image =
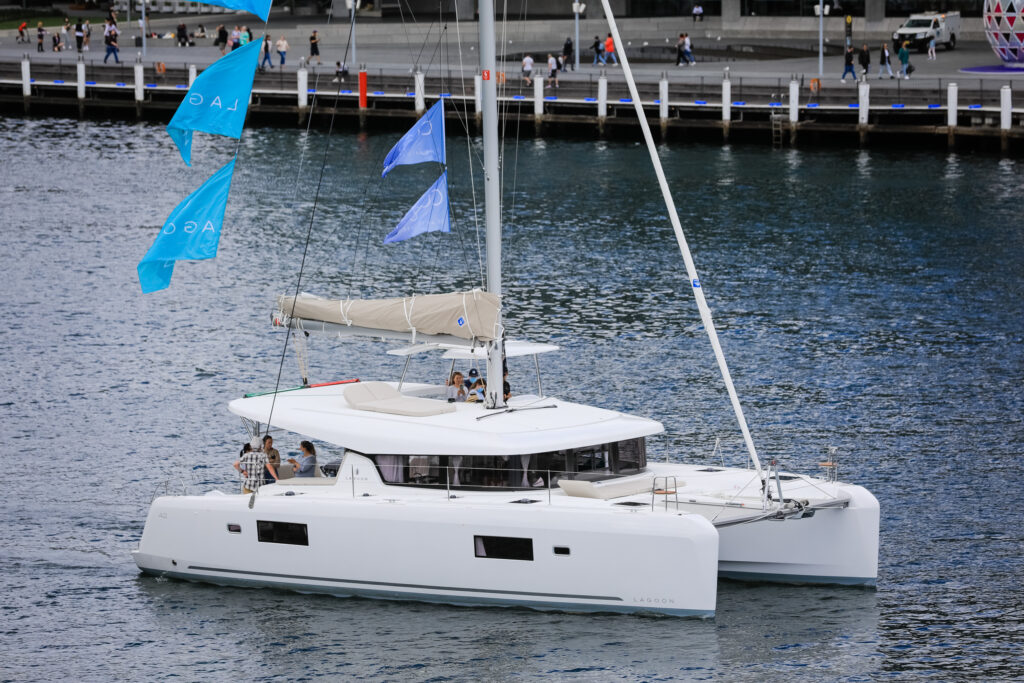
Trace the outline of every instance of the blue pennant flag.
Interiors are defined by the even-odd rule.
[[[406,164],[414,164],[435,161],[446,164],[443,100],[439,100],[399,141],[391,150],[384,161],[383,178],[396,166]]]
[[[401,241],[422,233],[435,231],[450,232],[450,224],[446,170],[439,178],[420,198],[412,208],[408,211],[395,228],[384,240],[385,244]]]
[[[211,4],[231,9],[246,11],[259,17],[266,23],[268,18],[272,0],[202,0],[204,4]]]
[[[212,258],[216,256],[229,191],[235,163],[233,159],[176,207],[168,218],[153,244],[138,265],[138,274],[143,293],[148,293],[168,288],[176,260],[199,260]]]
[[[178,147],[186,164],[191,166],[191,152],[192,134],[195,130],[236,138],[240,137],[245,119],[262,39],[253,41],[217,60],[197,77],[167,127],[167,131]]]

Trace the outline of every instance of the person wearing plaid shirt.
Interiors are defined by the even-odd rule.
[[[243,494],[256,493],[263,483],[263,475],[264,469],[268,462],[266,454],[259,450],[254,450],[250,443],[246,443],[243,447],[239,458],[233,465],[243,476]]]

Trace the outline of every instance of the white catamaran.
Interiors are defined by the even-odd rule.
[[[460,363],[484,365],[489,383],[480,402],[450,402],[444,385],[407,382],[405,370],[396,381],[338,382],[239,398],[228,405],[254,436],[273,427],[334,446],[341,462],[311,478],[282,478],[250,495],[162,496],[153,501],[135,560],[145,573],[226,585],[273,586],[306,592],[477,605],[499,604],[574,611],[653,612],[681,616],[713,616],[718,577],[801,583],[873,585],[877,575],[879,508],[876,499],[860,486],[763,467],[754,448],[653,143],[625,54],[621,60],[700,312],[725,381],[752,464],[752,469],[647,462],[645,439],[664,431],[656,421],[544,395],[537,356],[558,349],[553,345],[506,340],[502,322],[497,100],[496,79],[481,80],[488,289],[383,300],[334,300],[305,295],[279,297],[274,323],[298,332],[393,339],[406,344],[388,352],[408,360],[418,353],[440,355],[438,376],[450,376]],[[538,378],[537,394],[506,397],[502,382],[505,358],[534,357]],[[481,72],[495,74],[494,5],[482,1],[479,14]],[[616,44],[623,45],[607,1],[602,0]]]

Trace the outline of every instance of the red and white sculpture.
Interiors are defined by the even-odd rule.
[[[983,15],[985,33],[993,49],[1007,66],[1024,69],[1024,0],[985,0]]]

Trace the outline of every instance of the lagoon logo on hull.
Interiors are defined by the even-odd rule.
[[[673,605],[675,604],[674,599],[670,598],[648,597],[638,597],[634,596],[632,599],[635,603],[648,604]]]

